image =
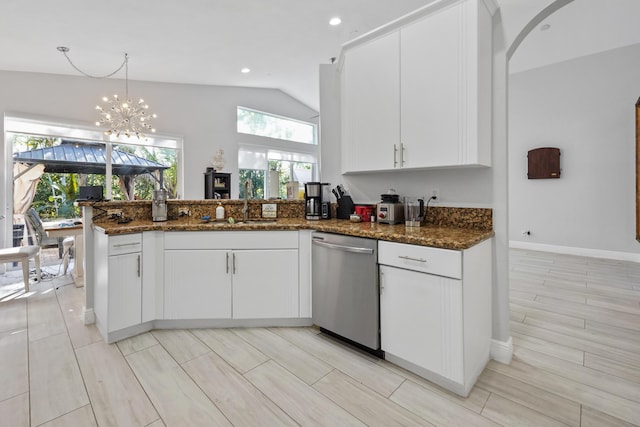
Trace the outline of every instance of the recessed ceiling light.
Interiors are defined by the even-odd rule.
[[[331,26],[335,26],[340,25],[342,21],[340,17],[334,17],[330,19],[329,23]]]
[[[246,67],[241,69],[241,73],[247,74],[248,73],[251,71],[249,68]]]
[[[549,24],[543,24],[540,28],[541,31],[545,31],[551,28],[551,25]]]

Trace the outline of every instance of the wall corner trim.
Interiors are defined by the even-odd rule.
[[[490,353],[491,359],[504,364],[510,364],[512,359],[513,353],[513,343],[511,335],[507,341],[499,341],[493,338],[491,342]]]

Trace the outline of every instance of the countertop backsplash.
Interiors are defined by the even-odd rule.
[[[424,225],[432,225],[440,227],[472,229],[482,231],[493,231],[492,208],[468,208],[437,206],[430,206],[427,211]],[[183,220],[198,219],[205,215],[215,219],[215,210],[219,203],[225,208],[225,218],[233,217],[236,221],[243,217],[242,211],[244,204],[243,200],[214,199],[202,200],[176,200],[167,200],[168,216],[170,220]],[[133,220],[142,220],[151,219],[151,201],[114,201],[112,202],[80,202],[80,206],[87,205],[93,206],[95,219],[106,215],[109,209],[122,209],[123,217]],[[277,204],[277,218],[304,218],[305,210],[304,200],[248,200],[249,218],[256,219],[262,216],[262,204],[268,203]],[[179,216],[180,208],[186,208],[190,211],[190,216]],[[336,218],[335,212],[336,206],[334,202],[332,218]]]

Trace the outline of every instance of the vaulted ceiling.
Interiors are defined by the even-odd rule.
[[[318,66],[339,55],[341,44],[433,1],[429,0],[181,0],[117,0],[107,1],[67,0],[45,1],[2,0],[0,7],[0,70],[80,75],[55,48],[67,45],[72,60],[81,69],[89,74],[103,75],[115,70],[122,61],[125,52],[129,54],[129,79],[136,80],[196,84],[278,88],[313,108],[318,109]],[[640,0],[576,0],[548,20],[551,26],[546,32],[534,31],[523,44],[534,56],[516,54],[512,63],[512,70],[526,69],[566,57],[568,51],[584,55],[617,44],[638,43],[639,32],[628,28],[634,18],[640,15]],[[342,24],[335,27],[329,26],[329,19],[335,16],[342,17]],[[529,0],[497,0],[508,5]],[[252,70],[246,74],[239,72],[244,66]],[[113,77],[124,78],[124,70]]]

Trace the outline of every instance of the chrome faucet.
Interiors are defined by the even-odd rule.
[[[248,178],[244,183],[244,206],[242,210],[243,216],[243,221],[247,221],[248,219],[248,204],[249,192],[252,191],[252,184],[251,182]]]

